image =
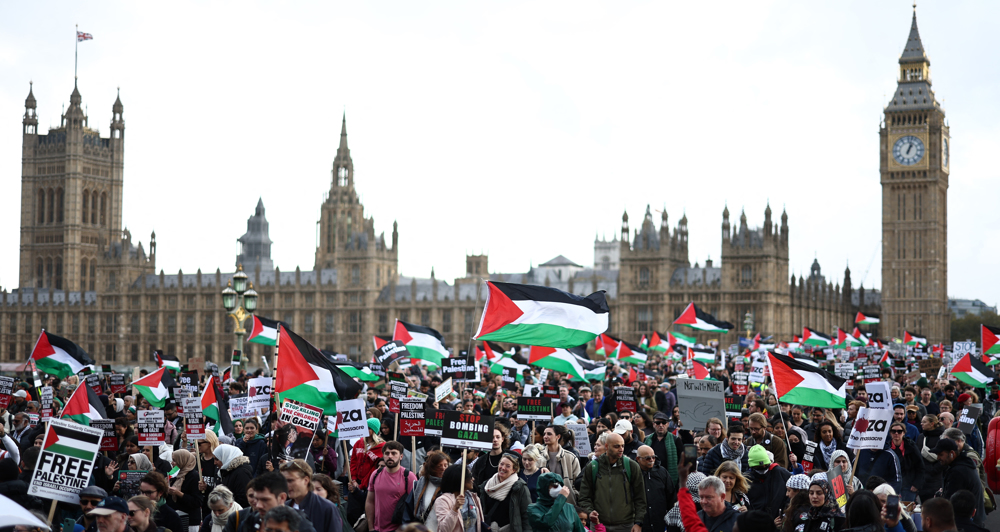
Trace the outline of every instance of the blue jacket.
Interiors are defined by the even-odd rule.
[[[317,531],[336,532],[342,532],[343,526],[340,513],[336,506],[330,501],[322,498],[310,491],[303,499],[299,507],[312,524]],[[290,498],[286,503],[287,506],[293,506],[294,502]]]
[[[864,484],[873,475],[883,478],[898,493],[902,493],[902,479],[900,463],[896,454],[888,450],[892,440],[887,438],[883,450],[876,450],[864,449],[859,451],[857,471],[857,476]]]

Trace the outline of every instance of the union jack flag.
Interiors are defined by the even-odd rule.
[[[80,42],[93,39],[92,35],[88,33],[77,31],[77,38],[78,42]]]

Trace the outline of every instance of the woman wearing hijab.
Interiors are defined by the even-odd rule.
[[[201,519],[202,496],[198,488],[200,477],[196,468],[196,458],[191,452],[182,449],[172,452],[172,465],[179,471],[169,480],[170,484],[166,497],[168,505],[176,511],[182,511],[188,514],[190,523],[196,523],[188,527],[196,532]]]
[[[531,502],[529,492],[525,482],[518,477],[517,473],[519,469],[518,458],[510,453],[504,453],[500,458],[497,473],[488,479],[479,489],[479,495],[486,513],[485,522],[492,526],[495,524],[499,532],[519,532],[529,529],[527,510]]]
[[[533,532],[584,532],[584,527],[574,507],[567,501],[571,491],[568,486],[564,485],[562,476],[556,473],[545,473],[538,478],[537,502],[528,505],[528,521]]]
[[[843,472],[851,471],[852,466],[850,460],[846,452],[838,449],[832,454],[832,461],[830,465],[830,469],[839,466]],[[849,496],[855,492],[864,489],[864,485],[858,476],[854,476],[851,486],[846,486],[847,494]]]
[[[220,483],[225,486],[233,493],[234,499],[241,507],[248,507],[249,505],[246,494],[246,486],[254,475],[248,459],[238,447],[226,444],[220,444],[213,452],[215,459],[215,464],[219,471]]]
[[[807,532],[826,532],[843,529],[844,517],[840,510],[829,489],[830,484],[824,472],[813,476],[808,489],[808,506],[793,510],[791,517],[792,525],[796,531]]]

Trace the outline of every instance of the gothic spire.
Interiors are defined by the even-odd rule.
[[[342,118],[342,128],[340,138],[340,144],[338,150],[338,156],[342,153],[349,154],[349,150],[347,142],[346,121],[346,111],[345,111]]]
[[[919,33],[916,16],[916,9],[915,6],[912,18],[911,27],[906,44],[899,60],[899,64],[919,62],[926,62],[929,66],[929,60],[926,55]]]

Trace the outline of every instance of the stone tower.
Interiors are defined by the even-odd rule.
[[[247,220],[247,232],[238,239],[241,251],[236,260],[236,266],[242,265],[244,271],[254,272],[258,268],[262,271],[269,271],[275,269],[271,256],[271,247],[272,241],[268,236],[269,226],[265,216],[265,209],[261,198],[256,206],[254,215]]]
[[[109,137],[101,137],[99,130],[90,128],[78,87],[74,85],[69,106],[61,118],[61,124],[44,135],[39,134],[35,98],[31,88],[26,100],[23,124],[21,213],[19,283],[21,287],[50,288],[58,290],[93,291],[99,282],[98,262],[110,244],[122,241],[122,204],[124,133],[123,107],[120,98],[113,103]]]
[[[738,226],[730,226],[728,206],[723,210],[721,260],[721,289],[738,295],[733,301],[737,312],[728,318],[742,322],[744,315],[749,311],[754,318],[755,330],[776,333],[790,330],[784,304],[789,273],[789,258],[787,214],[782,213],[780,226],[772,221],[772,209],[767,205],[762,226],[758,228],[749,228],[746,213],[741,213]]]
[[[947,197],[950,159],[950,135],[943,108],[936,100],[931,87],[929,61],[921,41],[914,10],[909,36],[899,62],[899,77],[896,91],[884,110],[884,121],[880,129],[880,174],[882,189],[882,300],[883,314],[881,329],[885,335],[902,337],[904,330],[923,335],[932,343],[950,340],[950,317],[947,302]]]

